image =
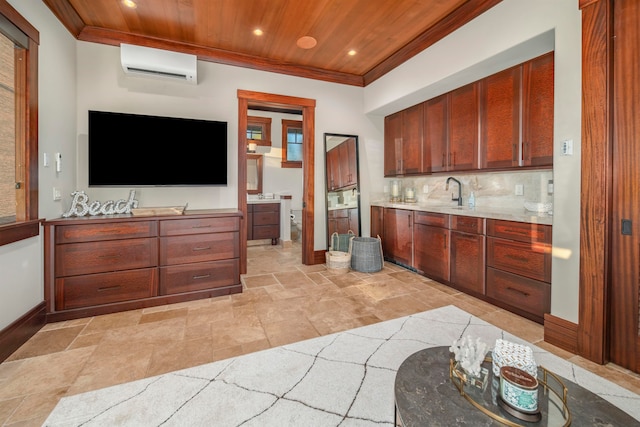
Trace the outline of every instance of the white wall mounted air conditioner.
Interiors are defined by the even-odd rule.
[[[126,44],[121,44],[121,63],[125,74],[135,76],[143,76],[182,81],[192,84],[197,84],[197,57],[193,55],[158,49]]]

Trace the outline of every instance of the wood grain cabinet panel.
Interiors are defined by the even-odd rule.
[[[422,161],[424,173],[429,173],[445,171],[448,169],[449,152],[448,148],[449,104],[449,95],[445,94],[428,101],[424,102],[423,148],[422,153],[423,157]]]
[[[523,93],[522,97],[523,135],[522,143],[523,157],[523,166],[549,166],[553,164],[554,110],[553,106],[554,94],[554,53],[550,52],[523,65]]]
[[[235,258],[211,262],[206,262],[193,264],[169,266],[160,268],[160,280],[161,286],[159,291],[163,294],[172,294],[197,291],[234,285],[239,275],[239,259]]]
[[[402,156],[400,173],[405,174],[417,174],[422,173],[422,155],[423,133],[423,104],[418,104],[403,111],[402,126]]]
[[[423,224],[416,221],[414,228],[414,266],[420,273],[430,278],[448,283],[450,276],[450,237],[448,228]]]
[[[191,234],[211,233],[233,231],[239,231],[239,227],[240,221],[238,217],[224,217],[222,218],[203,218],[166,220],[160,221],[160,236],[186,235]],[[254,205],[254,212],[259,209]]]
[[[98,223],[75,225],[69,225],[61,226],[56,228],[56,242],[57,244],[112,240],[140,238],[147,237],[155,237],[157,234],[157,221],[138,221],[136,222]]]
[[[391,177],[402,173],[402,168],[401,164],[402,158],[402,146],[403,142],[402,137],[402,123],[403,115],[401,111],[385,117],[384,122],[384,177]]]
[[[485,220],[481,218],[461,216],[456,216],[451,217],[451,232],[450,236],[451,240],[450,281],[453,286],[470,292],[477,295],[483,295],[485,292],[485,245],[484,224]]]
[[[494,238],[490,237],[487,243],[487,265],[496,268],[523,276],[546,282],[551,282],[551,248],[549,245],[534,243],[527,243]]]
[[[510,221],[487,219],[487,234],[496,237],[524,242],[532,242],[551,243],[552,239],[552,227],[548,225]]]
[[[479,137],[478,133],[479,125],[479,106],[478,83],[474,83],[462,87],[451,92],[450,99],[449,131],[448,170],[455,171],[476,170],[479,166],[478,152]]]
[[[280,237],[280,203],[256,203],[258,204],[252,204],[251,212],[247,214],[252,216],[249,221],[252,227],[251,233],[247,234],[251,236],[250,240],[254,240],[271,239],[274,246]]]
[[[370,232],[371,237],[378,237],[382,238],[384,234],[384,208],[379,206],[371,206]],[[384,251],[384,240],[383,243],[382,241]]]
[[[204,234],[164,237],[160,238],[160,266],[190,263],[194,263],[239,257],[239,237],[237,232],[227,232],[223,233],[208,233]],[[255,224],[254,226],[254,236],[255,234]]]
[[[550,313],[550,296],[551,284],[538,281],[489,267],[487,269],[487,296],[517,309],[533,315],[538,322],[542,322],[541,316],[545,313]]]
[[[384,231],[383,242],[384,256],[389,259],[412,268],[413,260],[413,211],[401,209],[385,208],[384,213]]]

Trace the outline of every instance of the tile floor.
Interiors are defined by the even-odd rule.
[[[242,277],[245,291],[241,294],[49,324],[0,365],[0,426],[40,426],[62,397],[126,382],[344,330],[452,304],[466,311],[614,382],[636,393],[640,393],[640,377],[616,366],[600,366],[544,343],[542,326],[389,263],[376,274],[340,273],[326,269],[324,265],[302,266],[299,245],[288,248],[267,245],[248,247],[248,274]]]

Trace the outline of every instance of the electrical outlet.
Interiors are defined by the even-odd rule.
[[[50,163],[48,153],[44,152],[43,155],[43,166],[45,167],[49,167],[50,165]]]
[[[61,191],[59,188],[55,187],[53,187],[53,199],[54,201],[58,201],[61,200]]]
[[[423,184],[423,193],[425,193],[425,194],[429,192],[429,187],[426,183],[424,186]]]
[[[568,156],[573,155],[573,140],[565,140],[562,142],[561,153],[564,156]]]
[[[518,196],[522,196],[524,193],[524,189],[522,184],[516,184],[515,187],[515,195]]]

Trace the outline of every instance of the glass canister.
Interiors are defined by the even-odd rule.
[[[404,191],[404,202],[407,203],[414,203],[417,201],[416,194],[416,189],[413,187],[406,187]]]
[[[391,190],[390,201],[393,202],[401,202],[403,201],[402,190],[402,181],[400,180],[392,180],[391,183]]]

